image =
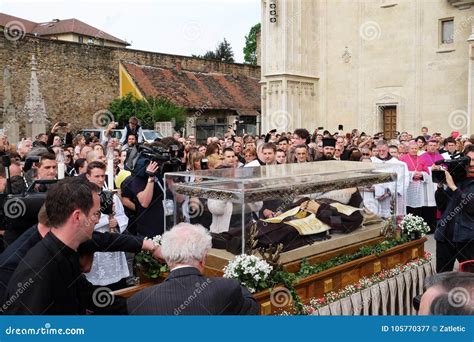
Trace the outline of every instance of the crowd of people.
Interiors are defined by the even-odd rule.
[[[355,129],[348,133],[316,130],[312,133],[303,128],[290,132],[271,131],[261,136],[236,134],[231,126],[223,137],[209,137],[204,141],[198,141],[195,135],[183,137],[178,133],[149,144],[143,142],[138,120],[131,116],[120,138],[111,135],[116,123],[110,123],[101,136],[72,135],[69,123],[56,123],[49,133],[21,140],[17,146],[10,145],[5,135],[0,135],[0,152],[9,156],[12,165],[0,164],[0,193],[22,194],[29,188],[36,192],[46,192],[46,199],[35,224],[7,228],[3,234],[5,250],[0,256],[0,287],[4,298],[9,298],[17,291],[12,284],[23,283],[26,278],[53,258],[58,267],[48,265],[48,274],[39,290],[22,297],[22,302],[8,306],[6,312],[25,313],[25,307],[32,313],[83,313],[89,310],[101,312],[94,304],[77,298],[74,293],[89,293],[102,286],[115,290],[124,288],[130,273],[124,252],[151,251],[156,257],[165,259],[171,267],[173,277],[183,277],[190,286],[207,280],[201,275],[203,259],[210,246],[210,233],[228,231],[230,216],[225,223],[213,212],[212,201],[207,203],[212,217],[187,221],[205,226],[181,225],[166,233],[164,225],[166,195],[162,177],[157,176],[161,165],[153,161],[146,165],[143,174],[139,176],[133,172],[133,161],[139,153],[139,145],[173,150],[181,171],[264,166],[268,165],[333,161],[345,161],[394,164],[400,166],[397,194],[391,194],[390,187],[370,187],[363,190],[364,201],[376,201],[380,216],[389,216],[384,204],[390,195],[404,199],[398,203],[397,215],[409,213],[424,217],[437,241],[437,272],[453,271],[455,261],[474,260],[474,136],[462,136],[457,131],[444,138],[440,133],[430,133],[424,126],[418,134],[401,133],[390,139],[382,133],[371,135]],[[214,280],[211,293],[227,293],[220,302],[213,297],[205,299],[210,306],[221,309],[209,313],[256,313],[255,304],[246,290],[235,283]],[[181,300],[178,280],[177,285],[170,281],[160,289],[169,296],[157,298],[155,304],[143,306],[142,294],[129,301],[128,313],[174,314],[168,310]],[[443,162],[469,156],[463,180],[457,180],[446,170],[444,183],[433,183],[432,170],[443,170]],[[95,193],[111,187],[107,179],[112,177],[114,181],[113,186],[117,191],[112,198],[112,213],[104,213]],[[165,233],[169,238],[169,245],[158,250],[146,238]],[[58,291],[54,281],[58,276],[66,282],[75,279],[76,287]],[[274,206],[261,208],[257,215],[267,219],[278,214]],[[225,306],[226,295],[236,303],[230,309]],[[55,186],[43,181],[66,178]],[[64,274],[55,274],[66,264],[71,268]],[[128,311],[118,302],[115,313]],[[192,199],[182,198],[182,206],[190,205]],[[72,306],[62,298],[73,298],[77,301]],[[78,238],[72,233],[78,230],[83,231]],[[201,242],[194,245],[189,239]]]

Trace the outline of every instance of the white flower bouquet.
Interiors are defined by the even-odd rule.
[[[409,236],[413,239],[414,238],[418,238],[423,236],[430,231],[429,227],[422,217],[416,216],[417,215],[407,214],[400,223],[400,228],[403,233]]]
[[[252,293],[266,289],[269,287],[268,280],[273,268],[265,261],[253,255],[242,254],[236,257],[234,260],[230,261],[224,269],[224,277],[227,278],[236,279]]]

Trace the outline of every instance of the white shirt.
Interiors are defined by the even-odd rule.
[[[115,283],[130,275],[126,258],[124,252],[95,252],[93,263],[90,273],[85,273],[86,278],[94,285],[104,286]],[[124,208],[118,196],[114,194],[113,198],[115,207],[115,218],[117,221],[120,234],[125,230],[128,224],[128,218],[124,212]],[[95,227],[94,230],[98,232],[109,232],[109,219],[108,215],[101,214],[100,220]]]
[[[397,201],[397,215],[406,215],[406,193],[408,188],[409,182],[409,178],[408,169],[407,165],[403,162],[393,157],[387,161],[383,161],[376,157],[371,157],[372,162],[376,163],[395,164],[403,166],[403,173],[398,167],[389,171],[393,171],[397,173],[397,194],[398,192]],[[392,193],[395,191],[393,183],[385,183],[383,184],[378,184],[374,186],[374,197],[377,198],[381,196],[385,193],[387,188]],[[390,197],[378,202],[385,202],[383,203],[378,203],[381,216],[386,217],[390,216],[390,213],[386,211],[390,209]]]

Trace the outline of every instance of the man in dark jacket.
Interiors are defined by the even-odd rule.
[[[125,127],[120,140],[120,145],[124,145],[128,140],[129,135],[135,135],[139,144],[143,143],[143,132],[141,127],[137,118],[133,116],[132,118],[131,116],[128,123]]]
[[[162,240],[161,252],[171,270],[170,274],[164,282],[144,290],[129,298],[127,305],[129,314],[140,315],[247,315],[258,314],[259,306],[248,290],[240,285],[238,281],[231,279],[211,277],[204,277],[202,273],[207,252],[211,246],[211,238],[208,231],[201,226],[195,226],[190,224],[182,223],[165,233]]]
[[[446,170],[446,189],[439,187],[435,194],[436,201],[438,209],[442,212],[442,216],[438,223],[435,233],[436,247],[436,263],[437,273],[441,272],[452,271],[455,263],[456,259],[460,262],[474,259],[474,145],[469,145],[463,154],[471,159],[470,164],[467,168],[467,178],[461,182],[455,183],[451,175]]]
[[[9,246],[0,256],[0,300],[6,301],[5,294],[9,281],[20,262],[33,247],[42,240],[51,229],[44,206],[43,206],[38,215],[38,224],[31,227]],[[105,233],[93,232],[92,239],[81,244],[78,249],[80,255],[92,254],[95,252],[111,252],[120,251],[132,253],[138,253],[142,250],[153,252],[155,257],[159,256],[159,248],[156,248],[152,241],[130,235],[124,234]]]
[[[100,217],[100,201],[97,186],[77,177],[63,179],[49,190],[46,198],[45,205],[46,212],[51,228],[50,232],[27,253],[18,266],[10,279],[5,296],[7,300],[2,306],[2,312],[9,314],[44,314],[53,315],[76,314],[85,314],[87,309],[96,306],[91,287],[82,274],[77,250],[80,244],[90,239],[95,225]],[[116,307],[118,312],[124,312],[124,302]]]

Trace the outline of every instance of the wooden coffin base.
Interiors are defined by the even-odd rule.
[[[411,260],[424,256],[424,244],[427,238],[421,238],[392,248],[378,255],[372,255],[340,265],[301,280],[295,287],[298,294],[303,303],[307,304],[313,298],[320,298],[327,292],[339,290],[350,284],[354,283],[363,277],[379,272],[383,269],[389,269],[394,267],[399,264],[403,264]],[[379,243],[382,238],[374,238],[367,241],[363,241],[347,247],[330,251],[326,253],[317,255],[307,259],[311,264],[328,260],[337,255],[354,253],[359,248],[364,245]],[[273,302],[270,291],[264,291],[254,294],[254,296],[261,306],[261,315],[273,315],[278,313],[287,308]],[[129,297],[143,289],[154,285],[155,283],[149,282],[113,292],[116,296]],[[222,270],[210,267],[206,267],[205,274],[208,276],[222,276]],[[294,262],[286,265],[288,271],[296,272],[300,267]]]
[[[337,291],[348,285],[356,282],[363,277],[369,276],[379,272],[383,269],[390,269],[399,264],[404,264],[411,260],[424,256],[424,244],[427,239],[425,237],[420,239],[408,242],[390,249],[378,255],[372,255],[343,264],[305,278],[296,284],[295,288],[302,302],[308,304],[311,298],[321,298],[325,293],[332,291]],[[261,315],[272,315],[277,314],[286,308],[279,305],[272,300],[270,291],[262,291],[254,295],[261,307]]]

